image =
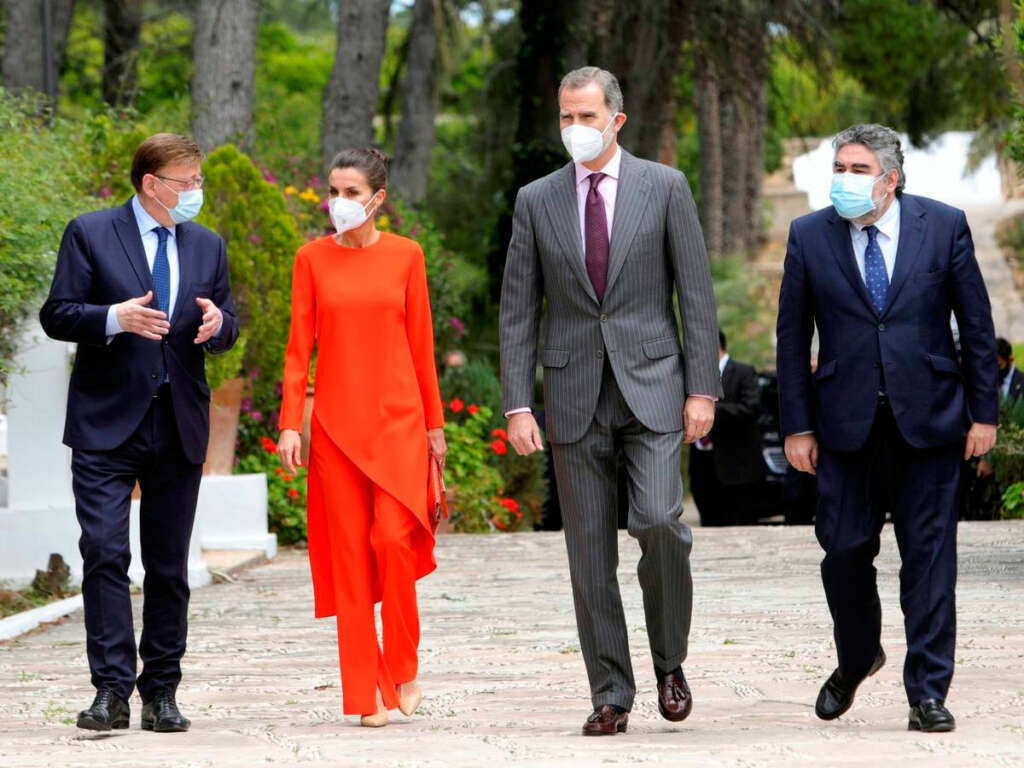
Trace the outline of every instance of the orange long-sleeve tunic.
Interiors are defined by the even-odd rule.
[[[340,245],[329,235],[306,244],[296,254],[293,276],[291,330],[285,357],[280,428],[301,431],[311,355],[315,344],[319,350],[315,375],[313,413],[332,441],[372,482],[402,502],[421,523],[414,539],[418,579],[434,569],[433,538],[427,503],[428,444],[425,431],[443,426],[444,419],[434,358],[433,331],[423,251],[414,240],[383,232],[375,244],[359,249]],[[315,590],[318,580],[332,578],[312,555],[319,533],[310,530],[310,550]],[[323,513],[344,517],[344,510],[309,510],[309,520],[323,519]],[[316,616],[334,615],[335,609],[317,599]],[[379,600],[380,590],[375,585],[374,594]]]

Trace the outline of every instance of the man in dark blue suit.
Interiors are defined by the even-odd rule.
[[[122,207],[80,215],[65,230],[49,295],[40,313],[41,324],[51,338],[78,343],[69,388],[64,442],[73,449],[72,470],[83,563],[83,591],[88,656],[96,698],[78,717],[78,727],[93,730],[129,727],[129,698],[136,685],[143,701],[142,728],[166,732],[187,730],[190,722],[179,712],[175,698],[186,641],[188,599],[187,561],[199,486],[208,443],[210,391],[205,378],[204,350],[215,353],[227,351],[239,336],[229,286],[225,243],[217,234],[191,221],[202,205],[201,151],[186,137],[158,133],[141,143],[132,161],[131,178],[137,193]],[[145,574],[142,636],[136,651],[128,573],[130,497],[137,480],[141,489],[141,551]],[[137,679],[137,654],[144,666]]]
[[[836,136],[832,196],[833,206],[795,220],[790,228],[777,327],[781,421],[787,458],[799,470],[818,475],[817,537],[825,552],[821,572],[834,627],[839,665],[820,691],[815,712],[825,720],[837,718],[851,706],[857,686],[886,662],[880,643],[881,611],[873,565],[887,506],[890,510],[902,560],[900,588],[908,647],[903,680],[910,705],[909,728],[924,731],[950,731],[956,723],[944,704],[954,667],[956,550],[959,474],[963,458],[982,455],[994,446],[998,413],[996,350],[990,305],[964,213],[931,199],[903,194],[903,157],[898,134],[881,125],[855,126]],[[811,377],[810,350],[815,327],[819,336],[819,368]],[[961,362],[957,358],[949,321],[954,313],[960,329]]]

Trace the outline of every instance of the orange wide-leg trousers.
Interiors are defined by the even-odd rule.
[[[332,440],[314,416],[312,426],[309,465],[308,507],[309,551],[317,605],[317,616],[336,615],[344,714],[373,714],[376,710],[376,692],[379,687],[387,709],[398,708],[397,685],[414,680],[417,674],[417,651],[420,633],[415,582],[415,556],[411,539],[419,523],[407,508],[364,474]],[[375,615],[375,591],[380,592],[383,651],[379,643]]]

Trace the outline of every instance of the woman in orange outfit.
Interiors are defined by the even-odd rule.
[[[314,344],[318,347],[308,475],[308,542],[317,617],[336,616],[345,714],[361,714],[363,726],[385,725],[390,708],[412,715],[422,698],[416,681],[419,628],[415,581],[435,569],[434,542],[427,506],[428,456],[444,461],[443,413],[434,361],[433,332],[423,251],[415,241],[377,230],[374,216],[386,197],[387,157],[375,149],[350,149],[336,156],[329,177],[329,207],[338,233],[306,243],[296,254],[293,276],[291,330],[286,353],[278,451],[287,472],[300,464],[300,436],[309,366]],[[382,602],[383,652],[378,642],[374,604]]]

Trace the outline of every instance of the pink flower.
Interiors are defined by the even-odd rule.
[[[108,187],[104,186],[98,190],[99,197],[104,198],[108,198],[113,195],[113,191]]]
[[[262,412],[253,410],[255,411],[251,411],[249,415],[256,421],[260,421],[264,418]]]
[[[268,171],[264,171],[264,180],[271,184],[276,184],[276,178],[273,174]]]

